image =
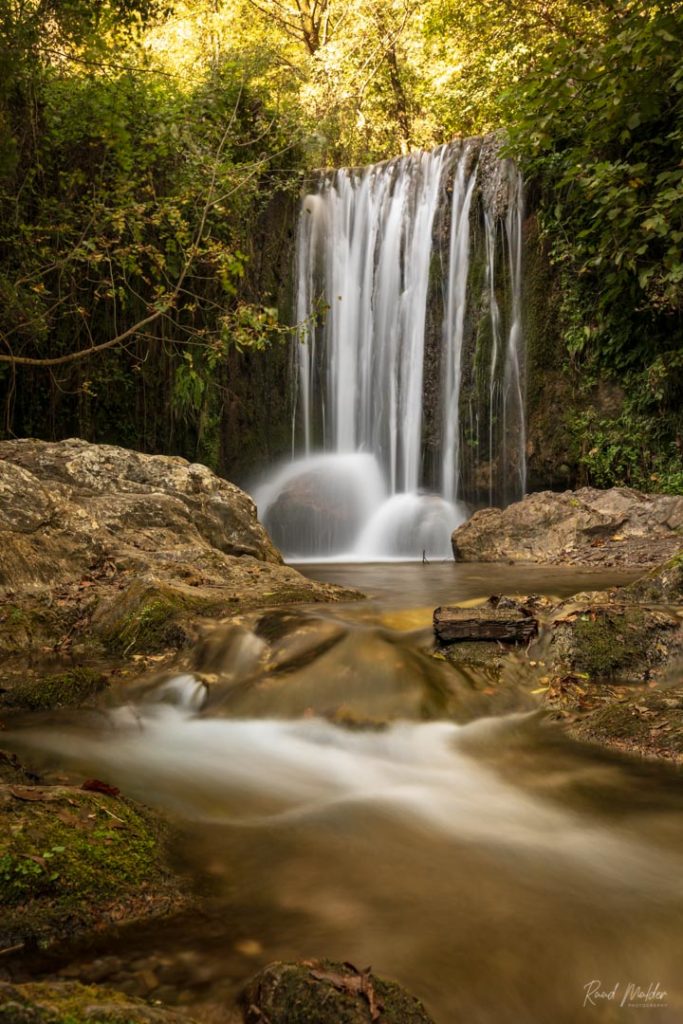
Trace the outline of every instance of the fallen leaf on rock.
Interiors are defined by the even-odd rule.
[[[80,788],[83,790],[88,791],[102,793],[109,796],[116,797],[120,795],[120,790],[118,787],[112,786],[98,779],[89,779],[84,781]]]
[[[9,791],[11,795],[17,799],[31,802],[45,800],[45,794],[30,787],[16,787],[10,787]]]
[[[47,862],[45,858],[35,854],[24,854],[23,857],[34,862],[44,869],[47,870]]]
[[[360,995],[368,1002],[372,1023],[380,1021],[383,1004],[378,999],[373,986],[369,967],[360,972],[350,962],[343,965],[356,972],[355,975],[349,976],[330,971],[310,970],[310,974],[315,980],[327,981],[340,991],[356,996]]]

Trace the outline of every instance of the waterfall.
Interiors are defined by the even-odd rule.
[[[522,262],[523,189],[520,175],[512,163],[498,158],[495,139],[475,139],[418,152],[369,167],[320,173],[313,191],[302,199],[295,256],[296,328],[293,349],[293,460],[254,491],[264,521],[289,558],[449,557],[451,531],[466,517],[466,503],[520,498],[525,486],[524,368],[522,317]]]
[[[443,495],[452,501],[456,499],[460,464],[460,398],[464,333],[470,248],[470,208],[476,180],[476,168],[466,177],[467,146],[457,163],[453,187],[447,290],[443,326],[443,354],[442,358],[443,410],[442,468],[441,475]]]

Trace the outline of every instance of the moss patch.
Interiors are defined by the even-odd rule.
[[[99,672],[85,667],[76,667],[62,673],[48,675],[33,679],[23,679],[7,692],[0,695],[0,706],[30,710],[49,710],[68,707],[78,707],[89,701],[106,687],[105,677]]]
[[[631,668],[647,661],[649,642],[646,619],[643,613],[636,608],[621,613],[605,610],[594,610],[591,614],[579,618],[574,625],[574,668],[594,678],[613,678],[622,670]]]
[[[29,787],[9,786],[0,788],[0,901],[6,909],[0,929],[0,944],[7,946],[21,942],[46,948],[53,940],[108,926],[111,922],[145,916],[169,909],[181,899],[178,884],[165,863],[166,827],[152,813],[131,804],[126,800],[66,787]]]
[[[14,986],[0,983],[0,1024],[164,1024],[179,1022],[191,1023],[187,1017],[170,1010],[148,1006],[144,1002],[107,989],[86,986],[73,982],[55,983],[32,983]]]
[[[219,615],[225,612],[225,603],[217,597],[207,597],[200,592],[195,594],[189,587],[181,588],[159,583],[143,582],[131,586],[121,594],[118,600],[107,609],[97,626],[108,651],[114,654],[128,656],[135,653],[149,653],[170,648],[180,648],[186,645],[190,639],[187,629],[187,620],[195,616]]]

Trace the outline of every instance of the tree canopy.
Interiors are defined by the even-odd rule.
[[[373,161],[461,136],[498,130],[523,168],[549,252],[573,301],[565,332],[568,357],[610,365],[616,372],[650,372],[669,395],[681,360],[683,200],[683,23],[681,2],[540,0],[24,0],[0,0],[0,373],[6,376],[5,428],[11,431],[17,375],[25,365],[50,374],[52,392],[73,392],[84,405],[116,381],[124,392],[151,359],[169,364],[172,417],[205,424],[216,387],[214,370],[229,350],[263,346],[283,336],[274,288],[257,281],[256,223],[274,197],[298,192],[304,175],[316,166]]]

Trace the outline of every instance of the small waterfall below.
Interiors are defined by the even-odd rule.
[[[450,534],[466,517],[468,505],[509,502],[523,495],[525,484],[524,357],[522,321],[522,253],[523,187],[515,165],[498,157],[498,141],[489,137],[454,143],[368,167],[321,172],[313,190],[302,198],[296,246],[296,335],[293,345],[293,458],[253,491],[263,520],[287,558],[325,559],[450,558]]]

